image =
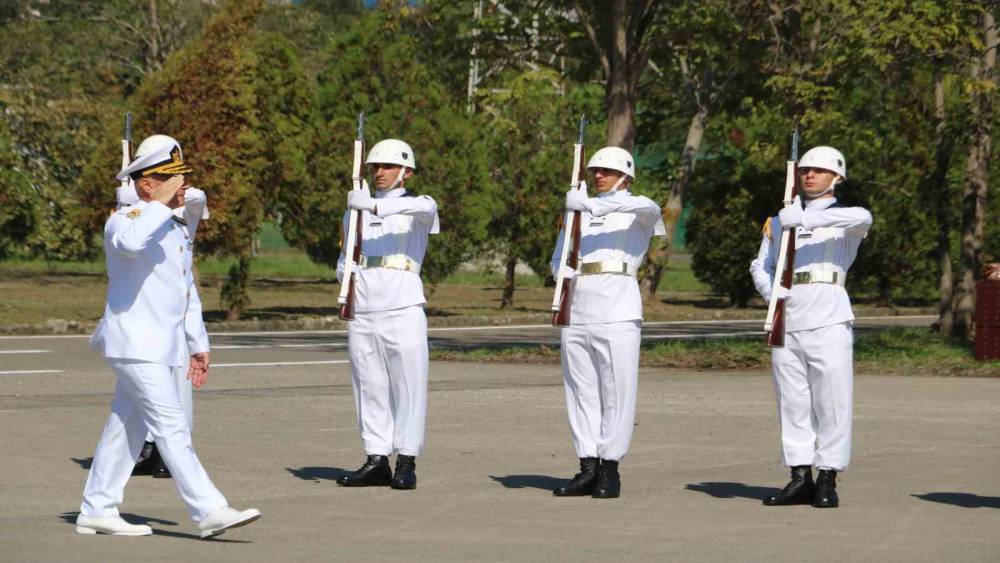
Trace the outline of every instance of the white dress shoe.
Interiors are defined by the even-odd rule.
[[[81,514],[76,518],[76,532],[79,534],[104,534],[126,536],[141,536],[152,535],[152,530],[150,526],[146,525],[135,525],[127,522],[119,516],[97,517],[86,516]]]
[[[219,508],[202,520],[199,524],[202,539],[222,534],[227,529],[244,526],[257,520],[261,515],[260,511],[254,508],[248,509],[241,511],[235,509],[227,506]]]

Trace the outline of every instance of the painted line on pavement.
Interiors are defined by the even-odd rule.
[[[248,345],[221,345],[211,346],[211,350],[242,349],[276,348],[299,348],[322,347],[346,347],[347,343],[315,343],[311,344],[270,344]]]
[[[210,368],[245,367],[287,366],[294,365],[306,365],[329,364],[342,364],[349,363],[349,360],[332,360],[328,361],[291,361],[269,362],[241,363],[210,364]]]
[[[11,371],[0,371],[0,375],[20,375],[33,374],[56,373],[63,373],[63,370],[15,370]]]
[[[0,350],[0,354],[37,354],[50,353],[52,350],[46,350],[36,349],[34,350]]]

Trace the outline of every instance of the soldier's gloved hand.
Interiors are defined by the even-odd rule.
[[[570,189],[566,194],[565,204],[567,210],[576,211],[590,211],[590,203],[585,191],[583,190],[576,190]]]
[[[348,207],[352,209],[372,211],[375,209],[375,201],[368,190],[363,189],[361,190],[352,190],[348,192]]]
[[[791,295],[791,290],[780,285],[772,292],[772,297],[778,300],[785,300],[789,299]]]
[[[783,229],[787,229],[801,226],[804,212],[798,197],[796,196],[791,206],[783,208],[778,214],[779,220]]]

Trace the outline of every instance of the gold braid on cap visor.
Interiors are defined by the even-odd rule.
[[[171,159],[157,164],[141,172],[143,177],[149,176],[155,174],[161,174],[172,175],[192,172],[193,170],[190,166],[183,162],[179,147],[175,147],[171,152]]]

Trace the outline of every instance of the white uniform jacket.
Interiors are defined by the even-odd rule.
[[[627,263],[632,275],[606,273],[575,276],[570,318],[571,325],[617,322],[642,319],[642,300],[635,274],[641,266],[651,237],[666,234],[660,207],[646,196],[635,196],[623,189],[611,194],[602,194],[589,199],[591,211],[581,211],[580,263],[616,261]],[[559,234],[551,263],[553,275],[558,275],[559,259],[565,233],[563,229]]]
[[[419,268],[427,249],[428,236],[440,232],[436,201],[427,195],[415,196],[408,194],[405,188],[396,188],[388,191],[375,191],[377,215],[363,210],[363,231],[361,235],[362,263],[365,257],[394,257],[407,259],[419,269],[415,271],[384,267],[367,267],[363,264],[355,272],[355,311],[363,313],[393,310],[426,303]],[[338,280],[343,281],[345,257],[343,248],[338,260],[337,273]],[[345,234],[348,228],[349,210],[344,214],[343,227]]]
[[[872,225],[872,215],[865,208],[840,206],[835,198],[806,201],[801,227],[796,228],[796,250],[794,263],[795,273],[818,272],[830,280],[829,272],[835,272],[839,283],[813,283],[793,284],[790,297],[785,303],[785,331],[790,332],[813,329],[854,320],[849,297],[843,285],[847,272],[855,259],[860,245]],[[756,289],[765,300],[769,299],[779,254],[781,228],[780,219],[776,216],[771,219],[771,237],[764,235],[757,257],[752,263],[750,269]]]
[[[188,355],[210,350],[202,315],[202,306],[192,272],[193,258],[193,235],[204,206],[204,194],[199,198],[189,198],[185,206],[186,226],[175,218],[172,209],[160,203],[142,201],[114,212],[105,225],[104,244],[109,282],[104,315],[90,341],[90,345],[105,357],[138,360],[173,366],[183,366]]]

